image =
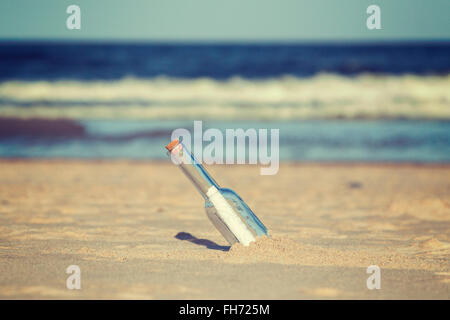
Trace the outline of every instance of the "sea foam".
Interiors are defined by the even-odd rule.
[[[265,120],[304,119],[353,119],[357,118],[372,119],[450,119],[450,75],[442,76],[426,76],[408,75],[396,76],[364,74],[354,77],[350,77],[331,74],[320,74],[309,78],[303,78],[287,76],[261,80],[252,80],[241,78],[231,78],[227,80],[214,80],[209,78],[179,79],[160,77],[148,79],[126,78],[115,81],[8,81],[0,83],[0,117],[26,117],[89,119],[257,119]]]

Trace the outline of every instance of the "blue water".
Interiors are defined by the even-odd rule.
[[[283,75],[304,77],[326,72],[344,75],[354,75],[362,73],[383,74],[448,74],[450,70],[450,43],[362,44],[294,44],[275,45],[217,44],[100,44],[67,43],[63,44],[41,43],[16,43],[0,42],[0,80],[52,80],[67,79],[90,80],[109,80],[132,76],[140,78],[150,78],[161,75],[179,78],[191,78],[206,77],[214,79],[224,79],[237,76],[250,79],[271,78]]]
[[[329,120],[325,121],[278,122],[226,121],[207,121],[203,123],[204,129],[218,128],[225,137],[225,129],[248,128],[280,129],[280,161],[331,161],[408,162],[441,163],[450,162],[450,123],[434,121],[347,121]],[[164,147],[169,141],[172,130],[176,128],[187,128],[193,136],[193,123],[189,121],[88,120],[79,122],[86,130],[82,137],[35,136],[15,137],[0,139],[0,155],[4,157],[47,158],[112,158],[145,159],[167,159]],[[203,147],[210,143],[204,142]]]
[[[280,160],[285,161],[368,161],[449,163],[450,159],[450,100],[447,89],[450,73],[450,43],[382,44],[314,44],[278,45],[148,44],[11,43],[0,42],[0,157],[165,159],[164,145],[169,141],[172,130],[179,128],[192,129],[193,120],[204,120],[204,128],[217,128],[223,131],[228,128],[275,128],[280,130]],[[341,89],[342,83],[347,83],[351,90]],[[46,121],[18,120],[22,117]]]

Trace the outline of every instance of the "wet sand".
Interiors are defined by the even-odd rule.
[[[383,299],[450,298],[450,166],[438,165],[338,164],[283,164],[276,176],[260,176],[258,166],[215,166],[208,168],[222,186],[230,187],[239,193],[271,231],[272,238],[244,247],[237,245],[230,248],[206,217],[201,196],[172,163],[117,161],[50,161],[0,160],[0,299],[79,299],[83,298],[148,299]],[[77,264],[81,270],[81,290],[67,290],[66,285],[66,267]],[[366,267],[377,264],[381,269],[381,290],[368,290]]]

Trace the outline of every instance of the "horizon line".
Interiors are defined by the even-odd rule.
[[[0,43],[47,43],[54,44],[59,43],[63,44],[66,43],[89,44],[97,43],[108,44],[173,44],[214,45],[270,45],[274,44],[281,45],[312,44],[402,44],[450,44],[450,38],[396,38],[375,39],[359,38],[323,39],[127,39],[119,38],[115,39],[111,38],[21,38],[0,38]]]

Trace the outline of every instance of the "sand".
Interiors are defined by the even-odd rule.
[[[219,183],[238,192],[270,230],[271,238],[260,238],[248,247],[237,244],[230,248],[206,217],[201,196],[176,167],[169,162],[36,160],[0,160],[0,298],[5,299],[94,299],[336,299],[450,299],[450,165],[334,164],[282,164],[276,176],[260,176],[258,166],[213,166],[208,169]],[[67,290],[66,285],[66,267],[77,264],[81,270],[81,290]],[[368,290],[366,268],[375,264],[381,268],[381,290]]]

